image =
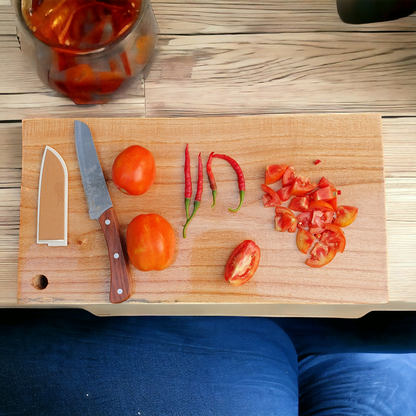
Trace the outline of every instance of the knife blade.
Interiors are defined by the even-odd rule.
[[[128,261],[127,253],[122,243],[117,217],[111,200],[90,129],[86,124],[77,120],[75,122],[75,137],[76,151],[84,190],[88,205],[90,218],[99,221],[105,237],[109,253],[111,273],[110,290],[110,294],[109,298],[111,303],[119,303],[128,299],[133,293],[133,288]]]

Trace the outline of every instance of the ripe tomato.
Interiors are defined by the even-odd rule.
[[[317,184],[311,182],[308,178],[301,176],[297,176],[291,187],[290,194],[294,196],[303,196],[317,187]]]
[[[275,210],[276,214],[275,219],[275,230],[283,232],[287,231],[293,233],[296,231],[297,226],[297,222],[296,218],[291,210],[287,208],[282,206],[278,206]]]
[[[291,185],[294,181],[296,177],[294,168],[293,166],[289,166],[284,173],[282,181],[282,186],[285,187]]]
[[[358,208],[351,206],[339,206],[336,213],[337,217],[333,224],[335,224],[341,227],[345,227],[353,223],[356,218],[358,212]]]
[[[332,189],[334,197],[331,199],[326,200],[334,209],[335,211],[337,208],[337,190],[335,186],[327,179],[324,177],[322,177],[318,184],[319,189],[320,188],[324,188],[329,187]]]
[[[169,222],[158,214],[143,214],[137,216],[132,220],[127,229],[127,249],[129,257],[134,267],[141,271],[162,270],[168,267],[171,263],[173,259],[175,251],[175,234],[173,229]]]
[[[309,266],[314,268],[318,268],[322,267],[326,265],[333,260],[337,252],[336,248],[329,247],[321,242],[317,242],[313,248],[311,252],[311,257],[304,262]]]
[[[312,212],[303,212],[297,216],[298,225],[299,227],[308,228],[310,225],[311,220],[312,216]]]
[[[344,233],[340,227],[334,224],[325,224],[325,230],[321,237],[320,241],[325,244],[336,249],[337,251],[341,253],[344,251],[346,244],[346,239]]]
[[[306,230],[304,228],[300,227],[297,233],[296,242],[298,249],[304,254],[306,254],[309,250],[315,240],[315,236]]]
[[[242,285],[252,278],[258,267],[260,259],[260,249],[252,240],[245,240],[236,247],[229,258],[226,265],[225,272],[225,280],[234,286],[238,286]]]
[[[294,211],[303,212],[307,210],[309,206],[309,201],[307,197],[295,197],[290,201],[289,208],[292,209]]]
[[[269,185],[279,181],[288,167],[288,166],[283,164],[281,165],[270,165],[266,167],[265,182],[266,185]]]
[[[313,201],[309,204],[308,211],[311,211],[317,209],[323,211],[334,211],[333,207],[328,203],[324,201],[320,200],[321,201]]]
[[[277,194],[282,202],[289,200],[291,196],[290,193],[291,186],[290,185],[282,188],[278,191],[277,190]]]
[[[154,159],[152,153],[143,147],[138,145],[134,145],[127,148],[117,156],[113,164],[112,171],[112,178],[116,187],[123,192],[129,195],[140,195],[146,192],[154,182],[156,174],[156,168]]]
[[[281,202],[279,197],[275,191],[267,185],[261,184],[261,189],[266,193],[263,197],[263,203],[264,207],[273,207],[280,206]]]

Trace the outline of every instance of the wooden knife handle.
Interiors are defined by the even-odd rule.
[[[99,219],[100,224],[104,233],[107,244],[109,254],[111,273],[110,294],[109,298],[111,303],[119,303],[128,299],[133,293],[133,286],[128,261],[128,256],[126,250],[123,246],[121,239],[118,222],[114,208],[112,207],[103,213]]]

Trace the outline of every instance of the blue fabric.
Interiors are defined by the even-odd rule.
[[[363,353],[342,353],[340,354],[314,355],[306,357],[299,363],[300,416],[416,416],[416,354],[385,354]]]
[[[262,318],[153,317],[98,318],[82,311],[0,311],[0,415],[40,415],[125,416],[129,415],[154,416],[173,415],[184,416],[231,415],[252,416],[269,415],[294,416],[298,414],[297,354],[290,339],[275,323]]]

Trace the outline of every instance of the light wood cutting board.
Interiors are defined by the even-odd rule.
[[[131,267],[135,285],[135,295],[127,302],[210,303],[384,303],[388,301],[388,291],[385,202],[381,116],[368,115],[320,115],[163,119],[82,119],[91,129],[112,200],[120,221],[123,237],[130,221],[138,214],[155,212],[163,216],[172,224],[178,239],[174,264],[162,272],[140,272]],[[76,157],[73,119],[39,119],[23,121],[23,157],[18,300],[19,304],[91,304],[108,302],[110,272],[107,248],[98,221],[90,220]],[[267,164],[293,164],[298,173],[318,182],[324,175],[342,191],[338,204],[358,206],[359,212],[357,220],[345,230],[347,242],[345,253],[337,255],[333,262],[321,269],[312,269],[305,265],[306,256],[296,249],[295,234],[274,231],[274,209],[263,207],[261,186]],[[67,247],[49,247],[36,244],[36,220],[39,171],[45,145],[51,146],[61,154],[67,165],[69,176],[69,231]],[[186,240],[181,237],[185,216],[184,205],[184,151],[186,142],[190,146],[194,192],[197,178],[197,154],[202,151],[204,165],[211,151],[228,154],[241,164],[246,180],[246,199],[239,213],[230,213],[227,208],[237,206],[239,197],[235,172],[224,160],[214,160],[213,167],[218,187],[217,205],[211,210],[211,192],[206,174],[201,207],[189,228]],[[157,167],[156,182],[144,196],[126,196],[116,189],[111,179],[111,167],[114,159],[123,149],[132,144],[141,144],[153,153]],[[245,239],[253,239],[261,249],[261,259],[258,271],[250,282],[240,287],[233,287],[224,280],[224,266],[233,249]],[[39,274],[47,277],[48,285],[43,291],[36,288],[36,278]],[[315,159],[323,162],[315,166]]]

